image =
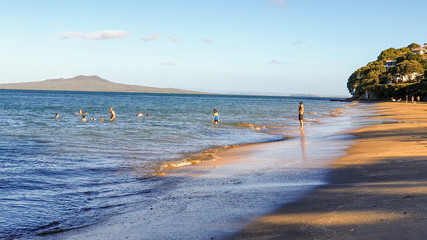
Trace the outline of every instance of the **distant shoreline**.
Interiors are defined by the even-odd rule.
[[[207,93],[183,93],[163,92],[139,92],[133,91],[135,92],[115,91],[99,91],[69,90],[57,90],[27,89],[11,89],[1,88],[0,86],[0,91],[21,91],[48,92],[59,92],[80,93],[119,93],[140,94],[166,94],[187,95],[230,95],[228,94]]]
[[[311,99],[315,98],[324,99],[329,99],[330,101],[345,102],[350,102],[345,98],[337,96],[328,96],[306,95],[308,94],[302,95],[264,95],[260,94],[258,95],[254,94],[234,93],[236,94],[230,93],[222,93],[200,92],[177,93],[173,92],[138,92],[132,91],[134,92],[122,91],[101,91],[67,90],[53,90],[31,89],[16,89],[2,88],[0,83],[0,91],[34,91],[59,92],[82,93],[119,93],[142,94],[163,94],[186,95],[201,95],[224,96],[237,96],[270,97],[298,98],[303,99]]]

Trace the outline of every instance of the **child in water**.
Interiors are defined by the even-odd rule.
[[[213,121],[215,125],[218,124],[219,120],[219,115],[216,109],[212,110],[214,111],[214,115],[212,121],[212,123]]]

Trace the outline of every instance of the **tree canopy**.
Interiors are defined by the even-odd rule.
[[[409,45],[408,44],[408,48],[411,50],[413,50],[413,49],[421,47],[420,45],[416,43],[413,43]]]
[[[401,62],[396,65],[396,72],[401,75],[406,76],[413,73],[417,73],[420,74],[424,72],[424,68],[422,66],[418,61],[414,60],[406,60],[402,62]]]
[[[408,53],[412,53],[410,49],[408,47],[404,47],[404,48],[397,49],[393,48],[390,48],[382,51],[378,57],[377,61],[384,63],[385,61],[390,60],[396,60],[397,58],[402,56]]]
[[[370,62],[367,66],[362,67],[357,70],[349,77],[348,81],[347,86],[349,90],[352,95],[361,95],[365,91],[367,86],[379,84],[380,75],[386,71],[386,67],[378,61],[374,62]]]

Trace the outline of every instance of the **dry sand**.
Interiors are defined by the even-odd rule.
[[[284,206],[280,209],[270,214],[256,219],[232,239],[427,239],[427,104],[392,103],[378,103],[373,106],[377,111],[377,119],[384,119],[384,123],[365,127],[351,132],[356,138],[354,144],[346,150],[348,154],[340,158],[332,164],[332,170],[328,177],[329,184],[315,190],[298,201]],[[397,121],[385,121],[391,119]]]

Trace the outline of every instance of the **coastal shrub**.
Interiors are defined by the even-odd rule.
[[[412,84],[406,87],[405,89],[408,96],[419,96],[424,99],[422,100],[425,101],[426,101],[425,97],[427,96],[427,81],[423,80],[425,81],[419,82],[421,83]]]
[[[376,95],[379,100],[388,100],[392,98],[392,97],[397,99],[400,98],[405,99],[406,93],[405,87],[406,88],[408,84],[379,84],[381,85],[372,86],[369,88],[371,89],[367,90],[372,92]]]
[[[407,95],[409,99],[413,96],[415,97],[420,96],[425,102],[427,93],[427,81],[423,81],[419,83],[413,83],[391,84],[383,84],[371,86],[366,90],[373,93],[377,96],[378,100],[390,100],[391,98],[398,99],[400,98],[405,100]]]

